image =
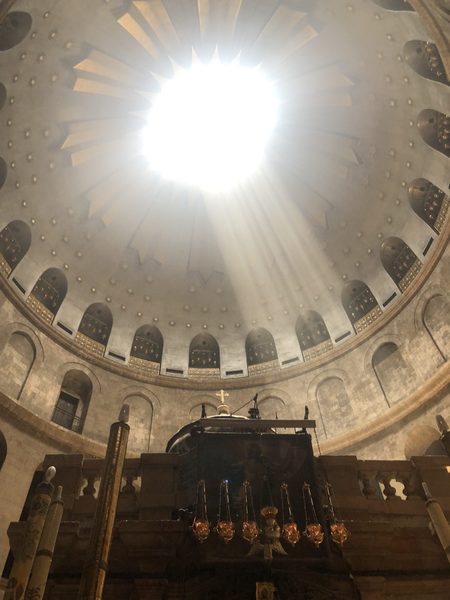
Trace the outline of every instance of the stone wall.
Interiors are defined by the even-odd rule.
[[[371,337],[330,362],[322,364],[313,363],[291,368],[295,375],[289,378],[289,368],[265,375],[265,384],[252,384],[252,379],[245,377],[223,384],[219,381],[198,385],[184,378],[171,378],[167,385],[144,383],[98,366],[66,350],[32,324],[4,297],[0,307],[0,391],[33,413],[48,421],[52,419],[65,374],[69,372],[80,373],[92,383],[92,393],[81,422],[83,436],[102,443],[106,442],[109,426],[126,400],[131,404],[133,429],[129,446],[135,451],[163,451],[168,439],[186,422],[200,416],[201,403],[206,403],[212,413],[218,402],[217,392],[222,385],[227,385],[228,393],[227,402],[233,411],[258,393],[264,416],[302,418],[305,404],[309,406],[311,417],[317,420],[317,430],[322,447],[337,452],[355,448],[355,432],[363,430],[357,437],[358,451],[369,458],[402,458],[406,437],[416,421],[433,426],[435,413],[441,411],[445,417],[450,417],[450,407],[444,390],[448,377],[446,358],[450,349],[450,329],[447,316],[450,254],[448,250],[421,290],[399,314]],[[395,439],[386,440],[381,432],[375,440],[373,431],[394,421],[397,430]],[[425,391],[421,392],[415,404],[411,402],[412,396],[421,388],[425,389],[431,380],[436,394],[424,403]],[[240,414],[247,414],[245,407]]]

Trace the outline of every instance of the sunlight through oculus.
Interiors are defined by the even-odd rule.
[[[247,68],[234,64],[213,63],[193,66],[190,70],[182,70],[164,84],[151,109],[144,133],[144,150],[151,168],[167,179],[199,187],[207,191],[219,192],[229,189],[255,171],[263,159],[265,146],[276,123],[277,103],[272,83],[266,79],[258,68]]]

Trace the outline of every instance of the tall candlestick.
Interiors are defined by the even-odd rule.
[[[32,501],[30,511],[27,519],[23,541],[21,545],[16,548],[12,548],[14,560],[5,592],[4,600],[22,600],[27,585],[36,551],[40,538],[54,489],[51,479],[55,476],[56,470],[53,466],[48,468],[44,476],[44,480],[38,485]]]
[[[78,600],[101,600],[107,571],[107,565],[111,543],[112,535],[121,483],[129,433],[128,417],[129,409],[128,405],[124,405],[119,416],[119,420],[111,425],[107,449],[99,491],[94,519],[78,594]]]
[[[450,563],[450,526],[439,503],[432,497],[430,492],[426,483],[422,482],[422,486],[424,490],[426,498],[426,507],[434,530]]]
[[[33,565],[30,579],[25,594],[25,600],[41,600],[44,594],[49,571],[53,556],[54,549],[63,513],[62,486],[58,486],[55,496],[50,505],[44,525]]]

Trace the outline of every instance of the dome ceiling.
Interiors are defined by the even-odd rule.
[[[1,153],[5,180],[0,195],[1,227],[18,220],[31,226],[31,247],[14,270],[14,279],[28,294],[46,269],[61,269],[67,280],[67,294],[58,309],[58,322],[75,332],[87,307],[95,302],[107,305],[114,319],[109,348],[127,357],[136,329],[146,324],[157,325],[163,335],[169,363],[179,366],[193,336],[205,331],[217,339],[225,368],[240,368],[248,332],[255,327],[267,328],[276,340],[280,360],[300,355],[295,328],[299,315],[308,309],[321,315],[333,340],[358,330],[342,303],[347,283],[355,280],[368,286],[373,321],[382,314],[382,304],[400,290],[397,281],[383,266],[380,250],[389,238],[399,239],[410,248],[408,271],[424,263],[423,249],[438,233],[409,206],[408,187],[417,178],[431,182],[438,189],[447,189],[446,157],[428,146],[416,125],[420,113],[427,108],[450,114],[449,96],[445,78],[432,81],[417,73],[404,59],[403,48],[407,42],[429,40],[418,16],[412,11],[389,11],[368,1],[188,0],[40,2],[38,8],[32,3],[18,0],[13,9],[32,18],[22,24],[25,39],[0,53],[3,96]],[[213,60],[259,67],[275,87],[280,104],[278,121],[267,146],[264,164],[252,176],[229,192],[212,194],[168,181],[151,172],[142,154],[140,137],[149,111],[163,84],[181,69]]]

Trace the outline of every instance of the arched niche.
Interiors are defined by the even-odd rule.
[[[10,336],[5,346],[1,355],[0,368],[0,382],[1,390],[7,395],[15,400],[19,400],[29,376],[36,358],[36,349],[34,344],[30,337],[25,333],[18,331],[14,331]]]
[[[73,369],[65,373],[52,417],[52,421],[66,428],[81,434],[91,398],[93,387],[92,382],[88,375],[81,370]]]
[[[7,92],[6,88],[4,84],[0,82],[0,110],[4,107],[7,97]]]
[[[425,109],[420,112],[417,121],[417,125],[422,139],[432,148],[442,153],[447,157],[450,157],[450,116],[438,111],[431,109]]]
[[[9,276],[10,274],[23,258],[29,250],[31,242],[31,231],[28,225],[22,221],[18,220],[13,220],[0,231],[0,269],[5,276]]]
[[[392,11],[414,11],[414,9],[407,0],[373,0],[374,3],[384,9]]]
[[[261,418],[266,419],[291,419],[290,411],[282,399],[276,396],[267,396],[258,402],[258,409],[259,409]]]
[[[201,418],[202,414],[203,408],[207,417],[217,415],[217,406],[210,401],[205,400],[204,402],[197,403],[190,409],[189,413],[189,417],[190,421],[195,421]]]
[[[149,399],[141,395],[130,395],[124,399],[124,403],[129,404],[130,409],[129,420],[130,431],[128,443],[128,450],[135,452],[148,452],[150,447],[151,432],[153,416],[153,406]]]
[[[347,283],[342,292],[342,302],[344,309],[352,324],[356,333],[363,331],[382,314],[382,310],[368,286],[363,282],[358,280],[354,280]]]
[[[441,232],[445,222],[450,202],[449,198],[443,191],[426,179],[419,178],[412,181],[408,189],[408,195],[410,204],[415,213],[437,233]]]
[[[159,329],[153,325],[145,324],[137,329],[134,336],[130,356],[129,365],[138,370],[153,374],[159,374],[162,357],[163,347],[163,337]]]
[[[384,268],[402,292],[406,290],[418,274],[422,266],[421,262],[413,251],[404,241],[397,237],[390,237],[382,242],[380,250],[380,257]]]
[[[305,361],[311,360],[322,354],[332,349],[332,342],[326,325],[321,315],[315,311],[309,310],[299,315],[296,324],[296,332],[303,357]]]
[[[40,276],[27,299],[27,303],[33,310],[39,316],[48,323],[52,322],[54,317],[57,313],[66,295],[68,286],[66,277],[62,270],[55,268],[49,268]]]
[[[202,378],[211,377],[213,378],[220,377],[220,351],[218,342],[211,334],[201,333],[194,337],[190,343],[189,352],[189,375]]]
[[[76,342],[90,352],[99,355],[103,355],[112,329],[113,319],[110,309],[104,303],[92,303],[86,310],[81,320],[76,337]]]
[[[437,47],[434,43],[420,40],[410,40],[404,45],[403,54],[406,61],[416,73],[428,79],[448,85],[450,83],[447,77],[443,63]]]
[[[21,11],[14,11],[7,14],[0,26],[0,51],[6,51],[18,45],[28,34],[31,28],[32,22],[32,18],[29,13]]]
[[[7,457],[7,444],[6,439],[3,433],[0,430],[0,472],[2,468]]]
[[[279,367],[277,350],[273,336],[269,331],[263,328],[255,328],[248,333],[245,342],[245,349],[249,375],[261,373]]]
[[[328,437],[333,437],[342,433],[349,428],[355,419],[353,408],[344,382],[341,378],[334,376],[330,376],[318,384],[316,391],[316,398],[322,418],[325,436]]]
[[[407,394],[415,380],[414,372],[405,361],[399,348],[394,342],[385,342],[379,346],[372,356],[372,366],[388,406],[391,406]]]
[[[450,356],[450,322],[449,318],[450,312],[450,303],[448,299],[442,295],[435,295],[427,301],[423,311],[423,323],[425,328],[440,352],[445,361]]]

